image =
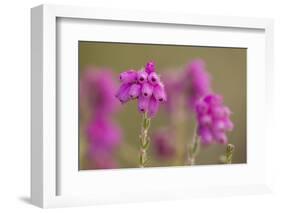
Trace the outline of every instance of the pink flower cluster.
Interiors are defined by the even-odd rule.
[[[114,97],[114,93],[117,88],[116,82],[112,79],[114,79],[113,73],[107,69],[100,69],[89,67],[84,72],[82,78],[81,76],[80,89],[81,101],[84,101],[89,106],[93,113],[98,114],[106,115],[107,114],[111,114],[117,110],[119,104]]]
[[[230,121],[230,116],[231,112],[229,108],[223,105],[223,100],[222,96],[215,94],[210,94],[197,101],[195,106],[196,108],[196,114],[198,125],[198,134],[203,144],[209,144],[215,141],[221,144],[226,144],[227,140],[226,131],[231,131],[233,128],[233,124],[231,120]]]
[[[159,77],[155,71],[155,64],[152,62],[148,62],[144,70],[137,71],[133,70],[129,70],[121,73],[120,76],[120,80],[122,83],[116,95],[116,96],[120,101],[121,103],[125,103],[131,100],[138,99],[138,108],[141,113],[147,112],[149,117],[155,116],[158,111],[160,103],[166,101],[167,98],[163,83],[161,82]]]

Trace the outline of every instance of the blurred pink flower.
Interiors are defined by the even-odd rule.
[[[119,104],[115,97],[115,94],[117,87],[113,73],[107,69],[99,69],[90,67],[84,71],[80,81],[80,101],[85,102],[90,110],[90,121],[86,124],[85,131],[89,147],[87,151],[88,157],[96,169],[116,168],[117,164],[114,158],[114,152],[121,142],[122,133],[120,128],[112,120],[113,113],[117,110]]]
[[[88,104],[92,110],[95,114],[101,114],[99,113],[108,114],[114,112],[118,107],[118,103],[115,98],[115,92],[117,89],[117,85],[114,79],[113,73],[107,69],[87,68],[83,74],[80,81],[80,91],[81,99],[86,100]]]
[[[121,135],[122,137],[121,129],[109,119],[104,116],[99,116],[91,120],[87,127],[86,131],[89,144],[89,158],[94,160],[95,164],[101,165],[98,168],[105,168],[112,167],[108,165],[117,165],[113,158],[113,152],[121,142]]]
[[[175,147],[172,143],[173,138],[169,131],[162,129],[163,130],[159,130],[154,133],[152,138],[153,146],[153,147],[158,158],[167,159],[169,159],[175,156],[176,152]]]
[[[138,108],[141,113],[147,112],[149,117],[155,116],[158,110],[159,103],[164,102],[168,99],[167,98],[163,83],[161,82],[159,77],[155,71],[155,66],[153,62],[148,62],[144,70],[137,71],[133,70],[126,71],[121,73],[120,76],[121,85],[116,95],[121,103],[125,103],[129,101],[134,99],[138,99]]]
[[[204,64],[203,60],[197,59],[198,60],[193,60],[187,67],[185,71],[185,76],[182,83],[187,86],[186,90],[188,94],[188,97],[187,102],[189,106],[190,107],[194,110],[195,105],[196,101],[211,92],[210,81],[210,77],[208,73],[205,68],[205,64]]]
[[[232,130],[234,126],[230,118],[231,110],[230,112],[229,108],[223,105],[223,100],[222,96],[215,94],[209,94],[204,97],[196,102],[195,106],[196,110],[196,114],[198,126],[198,134],[202,143],[205,144],[209,144],[215,142],[222,144],[227,144],[227,139],[226,132]]]
[[[109,119],[108,119],[104,116],[99,116],[96,118],[92,119],[88,125],[87,130],[87,135],[93,149],[94,147],[96,151],[102,150],[100,151],[107,150],[105,151],[111,150],[117,146],[121,141],[121,131],[119,127]]]

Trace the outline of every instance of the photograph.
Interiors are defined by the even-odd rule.
[[[108,169],[183,166],[241,164],[247,163],[247,83],[247,48],[191,46],[185,45],[122,43],[110,42],[78,41],[79,71],[79,170]]]

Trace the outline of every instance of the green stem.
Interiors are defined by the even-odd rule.
[[[232,162],[233,155],[235,147],[233,144],[228,144],[226,149],[225,162],[227,164],[231,164]]]
[[[142,124],[141,129],[141,133],[139,137],[140,139],[140,152],[139,167],[141,168],[145,167],[145,163],[146,164],[148,159],[147,155],[147,151],[149,144],[150,140],[148,136],[148,132],[150,125],[150,118],[147,117],[147,113],[144,113],[143,116]]]
[[[195,163],[195,159],[199,151],[200,147],[199,138],[197,132],[197,125],[195,128],[193,139],[191,144],[187,144],[187,155],[186,164],[189,165],[194,165]]]

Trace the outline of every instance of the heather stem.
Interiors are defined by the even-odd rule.
[[[225,158],[226,156],[225,160],[226,164],[231,164],[232,162],[233,155],[235,147],[233,144],[228,144],[226,149],[226,153]]]
[[[195,163],[195,159],[199,151],[200,147],[199,138],[197,132],[197,127],[196,125],[195,129],[192,143],[187,145],[187,155],[186,164],[189,165],[194,165]]]
[[[143,116],[142,124],[141,129],[141,133],[139,137],[140,139],[140,152],[139,167],[141,168],[145,167],[145,163],[146,164],[148,159],[147,155],[147,151],[149,144],[150,140],[148,136],[148,132],[150,125],[150,118],[147,117],[147,113],[144,113]]]

